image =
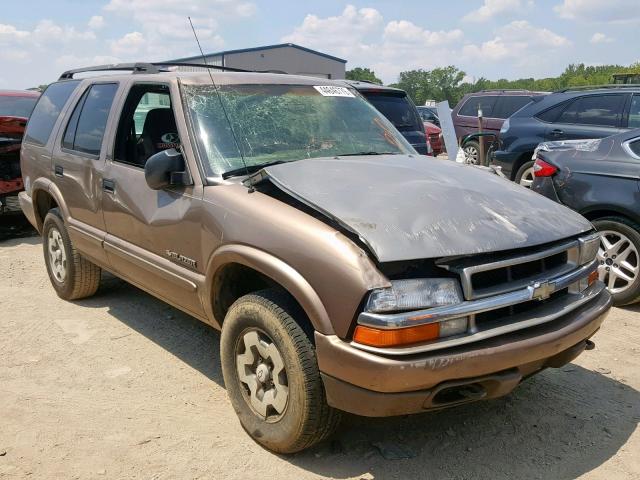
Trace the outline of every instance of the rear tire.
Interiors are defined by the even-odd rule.
[[[534,177],[533,169],[534,161],[528,161],[520,167],[517,173],[515,178],[515,182],[526,188],[531,188],[533,183]]]
[[[97,290],[100,283],[101,269],[81,255],[73,246],[59,211],[56,207],[48,212],[43,223],[43,247],[46,267],[52,285],[59,297],[68,300],[74,300],[92,296]]]
[[[480,146],[478,142],[474,140],[470,140],[465,142],[462,148],[466,158],[468,162],[477,165],[484,165],[483,160],[484,159],[480,159]]]
[[[598,254],[599,265],[598,270],[600,278],[604,282],[612,295],[615,306],[622,306],[640,301],[640,225],[622,217],[602,217],[591,222],[603,236]]]
[[[255,441],[270,450],[281,453],[293,453],[307,448],[330,436],[339,424],[341,413],[327,405],[324,388],[318,368],[314,347],[309,337],[298,322],[306,319],[302,310],[290,296],[278,290],[270,289],[243,296],[230,307],[223,324],[221,339],[221,358],[223,375],[228,395],[243,428]]]

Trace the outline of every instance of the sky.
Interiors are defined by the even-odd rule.
[[[195,55],[198,51],[187,20],[191,15],[205,53],[287,42],[295,43],[346,59],[347,69],[359,66],[371,68],[386,83],[394,82],[402,70],[455,65],[466,73],[469,80],[485,77],[489,79],[556,76],[571,62],[592,65],[615,63],[626,65],[640,60],[637,37],[640,21],[640,0],[442,0],[348,1],[324,0],[316,2],[288,0],[0,0],[0,88],[27,88],[54,81],[64,69],[115,62],[156,61]]]

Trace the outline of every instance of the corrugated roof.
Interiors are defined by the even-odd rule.
[[[347,60],[346,60],[311,49],[292,43],[285,43],[281,44],[278,44],[263,46],[241,49],[223,51],[205,54],[206,57],[217,56],[221,56],[231,54],[267,50],[287,47],[291,47],[326,58],[343,63],[347,63]],[[201,59],[202,55],[196,55],[194,56],[169,60],[175,62],[187,62],[193,60]]]

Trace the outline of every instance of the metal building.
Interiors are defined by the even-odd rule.
[[[330,79],[344,79],[346,60],[291,43],[280,44],[251,48],[224,51],[215,53],[205,54],[207,63],[214,65],[251,70],[278,72],[311,76]],[[169,60],[175,62],[202,63],[202,55]]]

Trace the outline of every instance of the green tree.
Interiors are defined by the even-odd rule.
[[[422,104],[427,100],[435,100],[437,101],[448,100],[450,104],[455,104],[462,96],[461,92],[462,82],[466,73],[453,66],[448,66],[443,68],[436,68],[432,70],[424,70],[420,69],[401,72],[398,83],[391,85],[406,91],[416,104]]]
[[[346,71],[346,79],[350,80],[365,81],[382,85],[383,82],[378,78],[376,77],[375,72],[368,68],[357,67],[350,70]]]

